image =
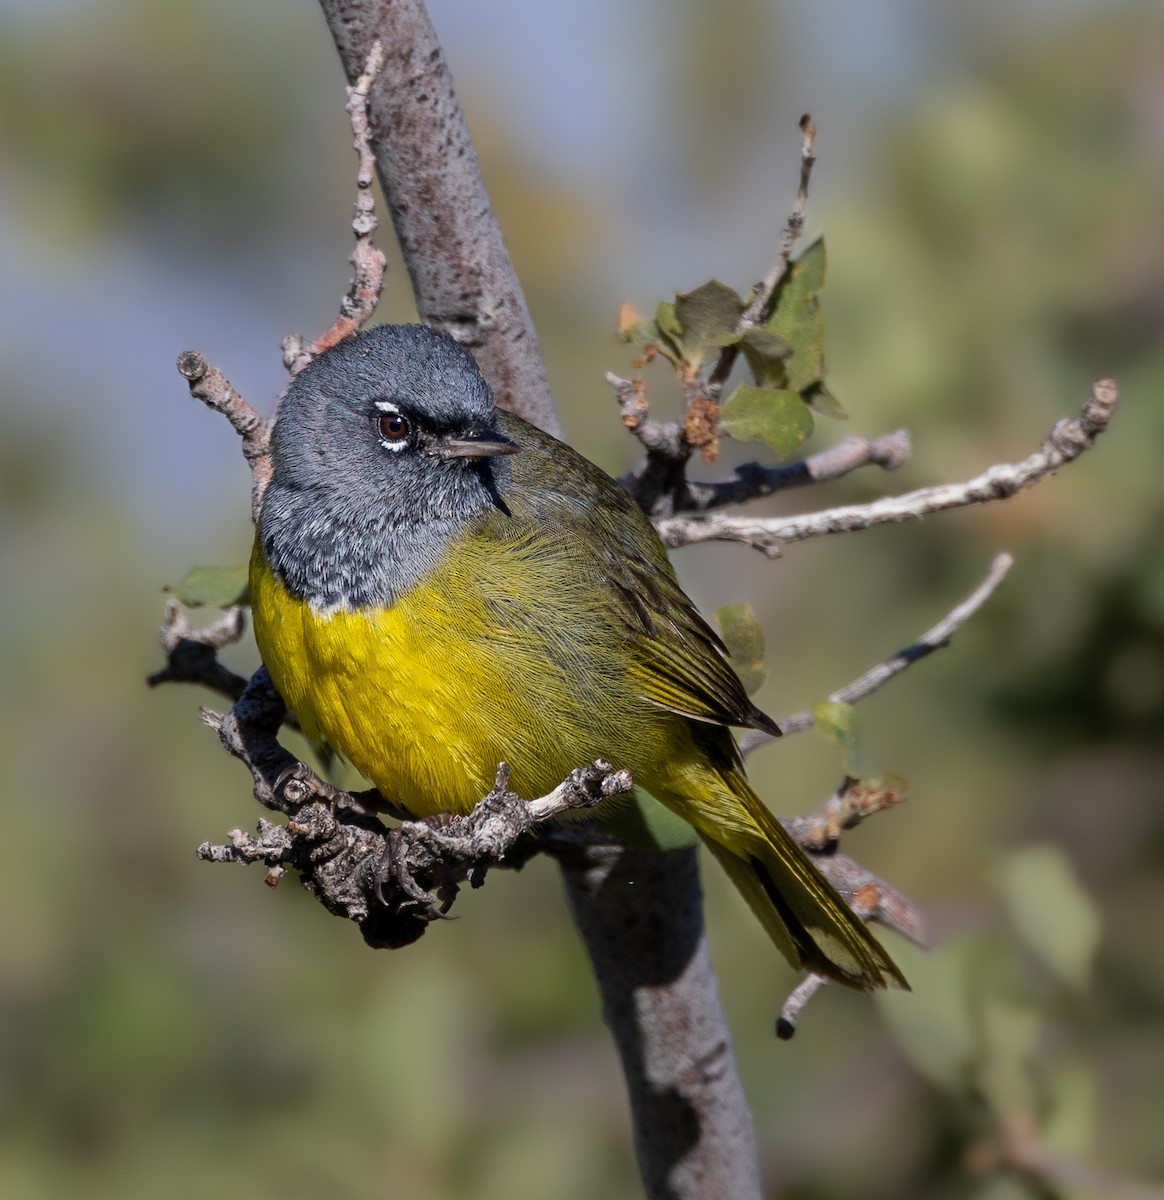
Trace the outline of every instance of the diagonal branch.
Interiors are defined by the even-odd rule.
[[[203,355],[189,349],[178,356],[177,370],[188,382],[190,394],[226,417],[242,439],[242,450],[252,475],[252,520],[257,520],[264,494],[273,470],[269,452],[270,429],[267,421],[234,388],[219,369],[211,366]]]
[[[763,281],[754,287],[753,294],[736,327],[738,334],[763,322],[775,291],[788,269],[793,249],[803,230],[811,175],[816,160],[815,151],[816,126],[809,114],[805,112],[800,119],[799,126],[802,135],[800,175],[796,199],[785,224],[777,257]],[[739,345],[733,343],[724,347],[708,379],[708,383],[717,397],[731,371],[739,352]]]
[[[866,465],[874,465],[886,470],[895,470],[907,461],[910,453],[910,438],[907,430],[900,429],[870,441],[858,436],[849,436],[832,447],[799,461],[769,467],[752,461],[737,467],[731,479],[712,482],[689,481],[686,490],[677,498],[678,512],[706,512],[770,495],[783,490],[834,480]]]
[[[624,420],[647,450],[644,462],[619,480],[644,511],[657,518],[704,507],[690,498],[692,486],[686,478],[687,463],[697,448],[707,461],[715,457],[718,437],[717,427],[722,389],[739,355],[738,343],[725,344],[707,374],[680,375],[686,410],[683,424],[651,421],[642,383],[633,384],[608,373],[607,382],[614,388]],[[764,280],[754,286],[751,300],[736,323],[735,333],[742,334],[763,320],[775,290],[788,270],[791,254],[803,228],[810,179],[814,161],[815,125],[807,113],[799,120],[802,135],[800,180],[796,200],[784,226],[777,258]],[[632,401],[638,413],[628,420],[628,400]]]
[[[939,485],[861,505],[853,505],[787,517],[747,518],[717,514],[707,517],[671,517],[655,522],[663,542],[670,548],[710,541],[731,541],[746,544],[772,557],[778,556],[784,544],[826,534],[863,530],[879,524],[902,521],[972,504],[1007,498],[1047,477],[1092,447],[1098,435],[1106,429],[1118,403],[1118,391],[1113,379],[1097,380],[1079,418],[1061,420],[1054,428],[1040,449],[1017,464],[997,464],[964,483]]]
[[[374,312],[382,295],[386,258],[374,243],[374,236],[378,226],[374,195],[375,163],[368,112],[368,94],[384,63],[384,49],[378,41],[370,47],[361,75],[348,89],[347,109],[351,122],[354,148],[358,155],[357,194],[352,226],[356,241],[350,260],[354,270],[353,279],[343,300],[336,320],[328,330],[313,341],[307,342],[298,334],[283,339],[284,364],[289,371],[296,374],[315,356],[358,331]]]
[[[985,577],[975,590],[936,624],[912,643],[827,697],[829,701],[855,704],[882,687],[922,658],[948,645],[953,636],[986,602],[1002,582],[1015,560],[1007,552],[995,556]],[[815,722],[811,709],[804,709],[776,721],[784,736],[811,729]],[[776,739],[760,730],[751,730],[739,738],[740,751],[746,755]]]

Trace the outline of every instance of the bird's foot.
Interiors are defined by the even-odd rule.
[[[391,906],[393,901],[385,895],[385,885],[390,885],[419,907],[426,920],[449,919],[448,914],[458,889],[450,874],[442,868],[440,858],[441,840],[438,828],[449,820],[443,813],[425,821],[411,822],[388,831],[383,852],[376,865],[374,891],[381,904]],[[425,872],[446,877],[438,881],[435,892],[428,890],[417,881],[416,874],[419,864],[414,862],[417,850],[421,849]]]

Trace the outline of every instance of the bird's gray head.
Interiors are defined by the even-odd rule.
[[[495,429],[496,411],[491,392],[468,351],[447,336],[425,326],[381,326],[356,335],[321,354],[292,381],[281,401],[272,434],[273,478],[264,498],[259,530],[266,559],[287,588],[321,610],[387,604],[440,560],[449,539],[490,506],[505,507],[501,496],[510,478],[504,457],[518,448]]]

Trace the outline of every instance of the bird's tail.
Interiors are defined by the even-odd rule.
[[[717,774],[717,782],[732,795],[731,814],[701,812],[692,823],[761,922],[776,946],[794,966],[802,967],[863,991],[893,985],[909,989],[904,976],[872,933],[810,861],[737,770]]]

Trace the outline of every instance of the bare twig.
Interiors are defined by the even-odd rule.
[[[999,586],[1013,564],[1013,557],[1005,552],[995,557],[984,579],[970,595],[917,640],[828,696],[830,701],[854,704],[873,693],[919,660],[948,645],[953,636],[985,603]],[[804,709],[778,720],[777,724],[785,736],[812,728],[815,722],[811,709]],[[739,739],[740,749],[745,755],[775,739],[759,730],[748,732]]]
[[[557,435],[560,429],[532,321],[497,224],[442,50],[422,0],[372,4],[351,0],[319,0],[350,82],[361,74],[374,41],[383,44],[386,61],[369,94],[370,122],[380,180],[412,283],[419,313],[423,321],[447,332],[472,350],[500,405]]]
[[[190,626],[179,604],[168,598],[159,637],[167,657],[166,666],[148,677],[147,684],[152,688],[168,682],[199,683],[235,701],[243,694],[247,681],[221,664],[217,657],[217,651],[240,640],[245,629],[245,618],[241,607],[229,607],[220,618],[210,625],[200,628]]]
[[[740,321],[740,332],[760,323],[767,315],[768,305],[776,288],[787,271],[793,248],[804,231],[804,215],[809,205],[809,184],[816,161],[816,124],[806,112],[800,119],[800,179],[796,198],[780,239],[780,252],[768,273],[756,287]],[[733,365],[729,361],[725,372],[720,364],[716,365],[715,375],[721,373],[721,385]]]
[[[355,333],[373,315],[382,294],[386,257],[376,246],[373,239],[378,226],[373,188],[375,165],[368,114],[368,94],[384,63],[384,47],[377,41],[371,45],[361,76],[348,89],[347,110],[350,116],[354,148],[358,155],[357,195],[352,226],[356,241],[351,258],[354,274],[349,290],[341,302],[339,317],[328,330],[312,342],[306,342],[297,334],[284,339],[284,365],[295,374],[322,351]]]
[[[648,454],[657,453],[674,460],[684,454],[682,428],[675,422],[659,422],[650,418],[645,392],[645,381],[641,379],[628,380],[608,371],[604,379],[614,392],[623,424],[640,442]]]
[[[810,973],[789,995],[782,1009],[781,1015],[776,1024],[776,1036],[782,1040],[790,1040],[795,1034],[801,1014],[810,1000],[828,981],[827,977]]]
[[[866,921],[873,921],[895,930],[920,945],[925,945],[924,921],[917,906],[900,892],[846,855],[839,853],[814,855],[813,862],[844,898],[857,915]]]
[[[706,512],[794,488],[836,479],[866,465],[874,465],[886,470],[895,470],[907,461],[910,453],[910,438],[907,430],[900,429],[871,441],[857,436],[850,436],[833,446],[800,461],[777,466],[767,466],[754,462],[745,463],[736,468],[732,479],[712,482],[689,481],[676,498],[676,512]]]
[[[635,400],[641,414],[636,424],[630,426],[647,451],[645,463],[619,481],[650,516],[659,518],[694,509],[704,511],[704,507],[687,499],[692,493],[684,472],[692,453],[698,449],[705,461],[711,461],[718,453],[718,421],[722,389],[739,355],[738,343],[724,345],[708,373],[679,374],[685,400],[684,424],[662,424],[649,421],[645,396],[641,390]],[[777,258],[765,279],[754,286],[752,298],[737,322],[735,332],[740,335],[763,320],[773,293],[788,269],[791,253],[803,227],[811,171],[815,162],[814,145],[816,129],[808,113],[799,121],[802,134],[800,183],[795,204],[786,221]],[[608,374],[607,381],[614,388],[626,422],[625,388],[635,386]]]
[[[257,521],[263,497],[273,469],[269,454],[270,427],[260,413],[248,404],[226,379],[220,370],[211,366],[201,353],[189,349],[178,356],[177,370],[188,382],[191,395],[203,401],[208,407],[225,415],[242,439],[242,450],[252,474],[252,519]]]
[[[784,544],[820,535],[866,529],[886,522],[899,522],[966,505],[1007,498],[1045,478],[1089,449],[1111,420],[1119,398],[1114,380],[1097,380],[1079,418],[1060,420],[1039,450],[1017,464],[997,464],[964,483],[939,485],[861,505],[853,505],[787,517],[750,518],[715,515],[704,517],[671,517],[655,522],[662,539],[671,548],[707,541],[732,541],[749,545],[774,558]]]

